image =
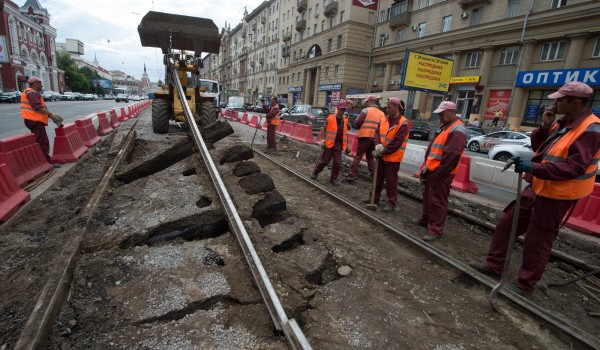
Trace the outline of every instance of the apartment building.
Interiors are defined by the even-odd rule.
[[[457,102],[459,115],[465,120],[490,121],[499,110],[507,117],[501,121],[516,129],[525,129],[539,124],[542,107],[551,103],[545,96],[569,80],[585,81],[595,89],[594,112],[600,114],[600,21],[600,2],[596,0],[341,0],[267,0],[248,15],[232,30],[228,28],[222,31],[222,46],[218,61],[218,78],[234,92],[251,100],[257,96],[275,94],[287,98],[290,104],[305,103],[321,106],[336,105],[339,98],[352,94],[375,92],[383,97],[394,96],[406,98],[407,92],[400,89],[407,50],[454,60],[448,93],[417,92],[413,107],[415,117],[430,118],[435,106],[445,99]]]

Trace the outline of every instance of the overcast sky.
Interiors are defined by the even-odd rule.
[[[241,22],[245,5],[249,13],[263,2],[260,0],[122,0],[38,0],[42,6],[47,9],[50,15],[50,23],[57,31],[57,42],[64,42],[66,38],[78,39],[84,43],[85,59],[93,62],[95,54],[100,66],[109,70],[120,70],[139,79],[142,77],[144,62],[151,81],[155,82],[159,79],[164,79],[164,74],[162,54],[160,49],[141,47],[137,28],[143,16],[149,11],[156,11],[212,19],[220,31],[226,23],[231,23],[232,28]],[[25,0],[16,2],[23,6]]]

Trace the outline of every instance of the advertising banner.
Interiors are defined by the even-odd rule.
[[[516,85],[518,87],[554,86],[561,86],[568,82],[578,81],[579,82],[583,82],[591,86],[596,86],[600,85],[600,68],[583,68],[579,69],[566,69],[550,70],[528,71],[523,71],[518,73]]]
[[[353,0],[352,3],[355,7],[356,6],[373,10],[377,10],[377,1],[379,0]]]
[[[419,90],[437,93],[447,93],[450,85],[451,75],[454,62],[455,61],[451,60],[407,50],[403,72],[401,86],[406,89]]]
[[[512,91],[510,90],[489,90],[489,97],[487,105],[485,112],[485,120],[493,120],[494,116],[500,111],[502,115],[499,119],[501,122],[507,114],[507,109],[510,99]],[[500,114],[497,115],[500,116]]]
[[[5,36],[0,36],[0,63],[9,63],[9,58],[8,49]]]

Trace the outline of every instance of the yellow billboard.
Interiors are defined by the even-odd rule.
[[[450,86],[451,75],[454,62],[453,60],[438,57],[407,50],[404,68],[402,87],[406,89],[411,89],[442,93],[447,93]]]

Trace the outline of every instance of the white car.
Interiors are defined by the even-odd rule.
[[[534,153],[530,143],[521,145],[519,144],[501,144],[494,146],[489,150],[488,154],[488,158],[491,159],[504,162],[508,161],[511,158],[517,156],[529,160],[533,157]]]
[[[500,131],[474,137],[469,140],[467,144],[468,149],[473,152],[486,152],[490,150],[493,146],[500,144],[518,144],[516,145],[530,144],[531,142],[530,137],[525,134],[520,132],[510,131]]]

